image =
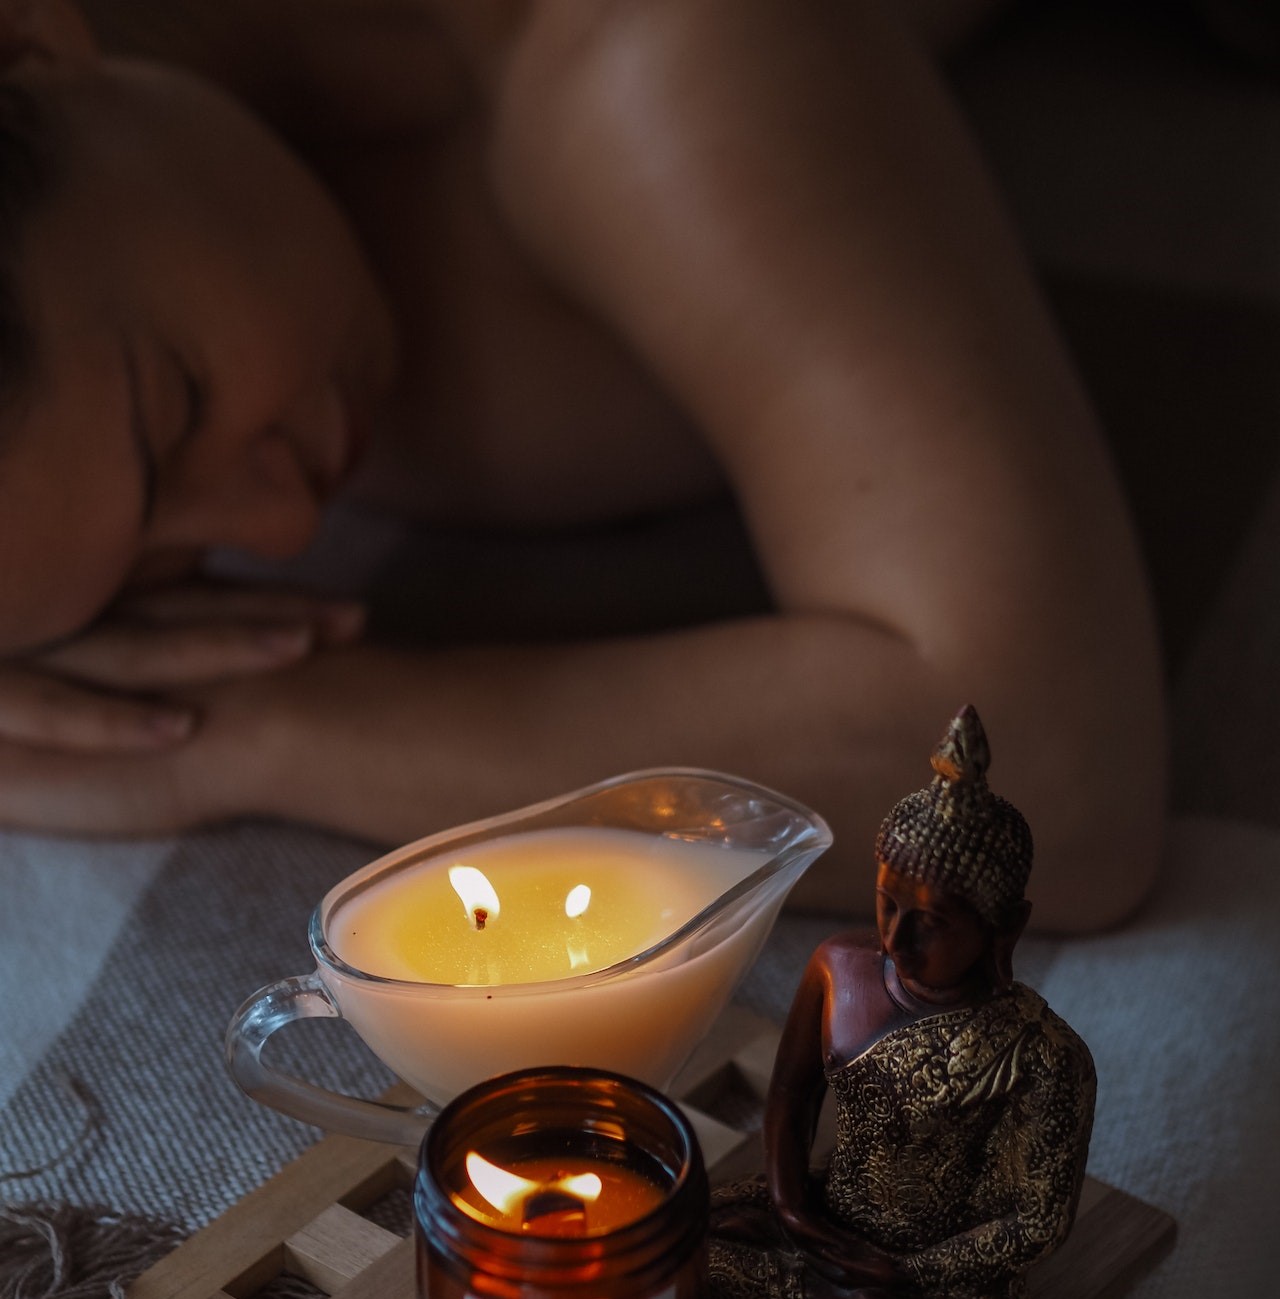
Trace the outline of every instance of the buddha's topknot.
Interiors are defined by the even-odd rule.
[[[985,774],[990,762],[990,750],[980,718],[971,704],[957,712],[931,758],[935,776],[929,786],[901,800],[881,825],[876,842],[876,858],[900,874],[934,886],[969,903],[988,922],[999,927],[1023,898],[1034,851],[1029,826],[1015,807],[989,790]]]

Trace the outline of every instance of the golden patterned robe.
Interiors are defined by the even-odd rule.
[[[934,1014],[886,1035],[855,1060],[827,1075],[836,1106],[837,1144],[822,1181],[822,1197],[830,1217],[849,1225],[852,1232],[892,1253],[915,1278],[920,1294],[969,1298],[1000,1299],[1023,1294],[1022,1274],[1033,1261],[1060,1243],[1070,1227],[1082,1182],[1092,1122],[1096,1083],[1092,1059],[1085,1044],[1031,989],[1017,984],[983,1004]],[[803,1258],[792,1252],[712,1239],[713,1291],[737,1299],[797,1299],[805,1290]],[[768,1200],[761,1183],[719,1191],[716,1203],[761,1203]]]

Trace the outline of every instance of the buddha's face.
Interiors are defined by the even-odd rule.
[[[974,982],[987,979],[987,958],[992,946],[992,931],[969,904],[930,885],[900,874],[882,862],[879,867],[876,892],[877,923],[883,950],[893,961],[900,979],[909,990],[927,1000],[946,1000],[949,994],[962,995],[972,990]]]

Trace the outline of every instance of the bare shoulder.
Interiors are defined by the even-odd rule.
[[[780,612],[819,628],[832,657],[804,661],[804,671],[829,673],[834,716],[848,718],[850,748],[875,736],[886,781],[866,794],[880,816],[914,780],[910,764],[961,700],[980,707],[997,753],[992,782],[1027,815],[1037,839],[1036,919],[1064,929],[1115,921],[1132,910],[1154,878],[1164,804],[1164,696],[1150,592],[1108,446],[976,148],[929,62],[882,5],[764,0],[614,0],[573,16],[568,5],[535,6],[501,90],[492,169],[509,223],[560,282],[616,328],[693,417],[734,488]]]

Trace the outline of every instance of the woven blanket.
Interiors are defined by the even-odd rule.
[[[304,930],[313,905],[332,883],[371,857],[367,846],[294,826],[244,824],[162,845],[74,845],[0,835],[0,871],[7,899],[0,915],[0,1171],[45,1170],[0,1184],[9,1203],[82,1206],[171,1223],[182,1233],[206,1223],[310,1144],[319,1134],[242,1096],[223,1071],[221,1036],[237,1005],[263,983],[311,968]],[[1280,1036],[1267,994],[1280,983],[1280,948],[1273,939],[1280,910],[1280,832],[1223,821],[1183,820],[1171,827],[1167,875],[1157,901],[1136,924],[1113,934],[1080,941],[1023,940],[1018,969],[1091,1044],[1101,1079],[1090,1172],[1175,1214],[1181,1227],[1178,1248],[1134,1293],[1148,1297],[1257,1294],[1260,1245],[1272,1223],[1280,1149],[1274,1086],[1280,1077]],[[369,1095],[391,1079],[347,1029],[335,1021],[310,1021],[282,1034],[284,1062],[328,1085]],[[809,950],[834,927],[830,919],[785,916],[738,994],[749,1007],[781,1020]]]

